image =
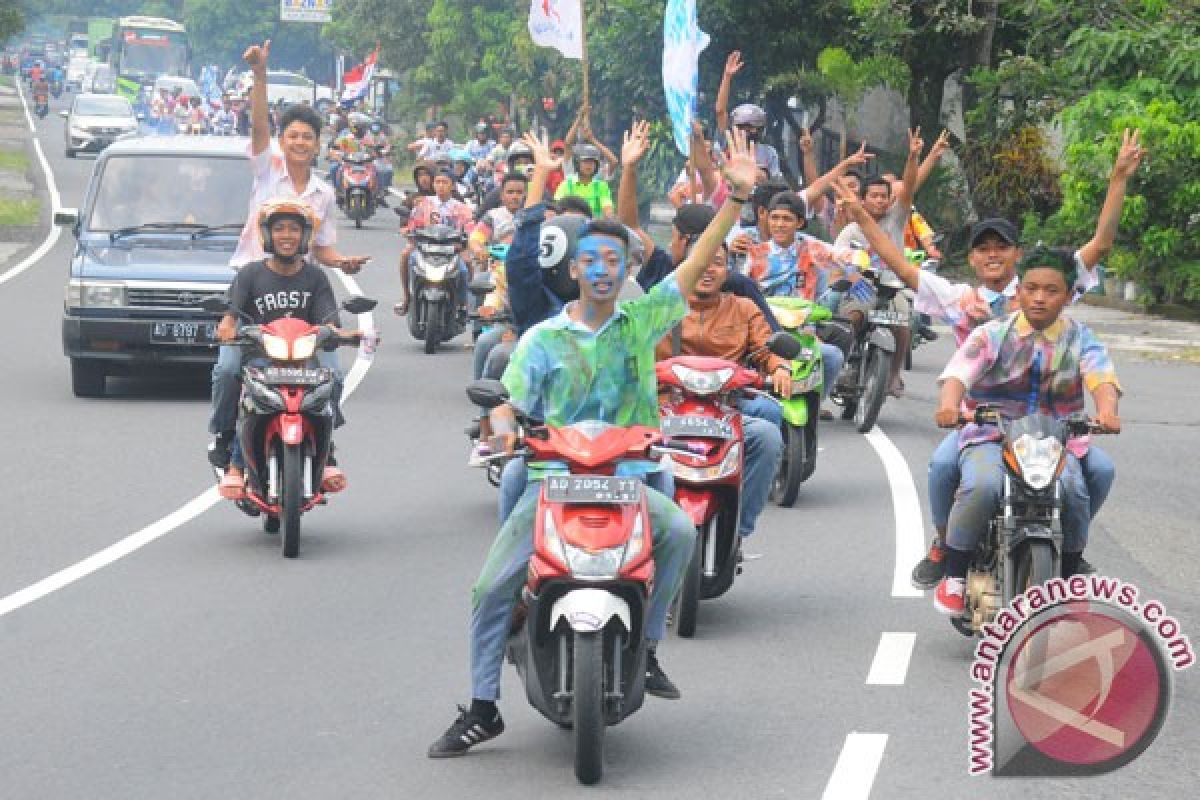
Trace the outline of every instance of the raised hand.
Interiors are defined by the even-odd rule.
[[[254,71],[265,70],[267,66],[270,46],[270,40],[268,39],[261,45],[252,45],[243,53],[243,59],[248,66]]]
[[[632,128],[624,133],[621,151],[621,165],[626,166],[631,166],[636,164],[642,159],[649,148],[649,123],[645,120],[634,121]]]
[[[859,150],[848,156],[836,166],[839,174],[857,167],[863,167],[876,155],[866,151],[867,146],[865,140],[861,145]]]
[[[749,144],[743,131],[735,129],[726,133],[728,146],[728,154],[721,172],[732,187],[735,197],[748,197],[755,185],[758,174],[758,169],[753,146]]]
[[[530,148],[533,155],[535,168],[544,169],[548,171],[553,171],[563,167],[564,157],[554,157],[549,148],[549,143],[531,132],[526,132],[521,138]]]
[[[845,183],[840,179],[834,181],[832,185],[835,196],[837,209],[852,218],[856,216],[858,212],[862,211],[860,196]]]
[[[909,158],[920,159],[922,153],[924,149],[924,141],[921,135],[921,131],[919,126],[908,131],[909,151]]]
[[[735,50],[728,55],[724,69],[725,76],[731,77],[741,70],[744,65],[742,60],[740,51]]]
[[[939,158],[950,148],[949,133],[946,129],[943,129],[932,146],[930,152],[930,156],[936,159]]]
[[[811,132],[808,128],[802,128],[802,133],[798,138],[798,146],[802,153],[806,154],[806,155],[812,151],[814,143]]]
[[[1146,151],[1140,144],[1140,130],[1124,129],[1122,136],[1122,142],[1116,158],[1113,171],[1115,176],[1127,179],[1136,172]]]

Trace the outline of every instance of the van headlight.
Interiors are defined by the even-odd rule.
[[[96,282],[77,280],[73,280],[68,283],[66,295],[66,305],[71,308],[90,307],[126,307],[126,289],[123,284],[117,283]]]

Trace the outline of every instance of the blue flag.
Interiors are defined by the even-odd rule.
[[[682,155],[689,156],[689,145],[697,95],[699,54],[709,45],[710,37],[698,28],[696,0],[669,0],[664,17],[663,84],[668,109],[671,117],[675,142]]]

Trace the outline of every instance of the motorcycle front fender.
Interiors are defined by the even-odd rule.
[[[888,328],[882,327],[877,327],[870,331],[868,335],[868,343],[890,354],[895,352],[896,348],[896,344],[894,334]]]
[[[783,421],[788,424],[794,427],[804,427],[808,421],[808,401],[805,395],[795,396],[781,401],[781,406]]]
[[[687,515],[698,529],[710,518],[716,514],[718,506],[716,494],[710,491],[691,488],[677,484],[674,498],[676,503]]]
[[[422,298],[429,303],[440,303],[447,299],[447,293],[445,289],[437,286],[427,286],[422,289],[421,294]]]
[[[578,633],[593,633],[603,630],[614,617],[620,620],[626,631],[632,630],[630,609],[625,600],[610,592],[599,589],[574,589],[561,597],[553,604],[549,625],[553,631],[560,619],[565,619],[573,630]]]
[[[280,415],[280,435],[285,444],[290,445],[296,445],[301,444],[304,440],[304,427],[303,416],[299,414],[290,414],[286,413]]]

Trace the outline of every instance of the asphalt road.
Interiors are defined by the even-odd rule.
[[[337,438],[351,488],[305,519],[301,559],[284,561],[274,540],[228,504],[214,505],[111,563],[0,616],[0,699],[6,744],[0,751],[0,795],[11,798],[394,798],[583,796],[571,773],[571,739],[528,708],[512,670],[504,675],[506,734],[458,761],[429,761],[424,752],[467,698],[467,594],[495,528],[495,492],[465,464],[469,354],[460,340],[427,357],[389,309],[397,294],[395,225],[386,213],[360,232],[340,221],[339,247],[375,258],[359,280],[366,294],[379,298],[383,345],[347,408],[350,423]],[[1122,770],[1100,778],[1007,780],[966,775],[970,642],[953,631],[926,598],[892,597],[896,527],[892,495],[910,480],[901,472],[890,478],[869,440],[837,421],[823,426],[819,466],[794,510],[768,509],[749,550],[759,554],[728,596],[703,606],[698,637],[663,643],[662,661],[685,695],[676,703],[649,698],[641,712],[611,731],[603,792],[622,797],[877,798],[1175,797],[1199,786],[1200,694],[1192,672],[1179,673],[1166,727],[1147,753]],[[6,364],[7,453],[0,475],[12,498],[0,527],[0,608],[17,593],[161,520],[212,488],[206,461],[207,375],[120,381],[106,400],[74,399],[58,331],[71,239],[67,234],[35,268],[0,287],[0,315],[11,335]],[[1094,527],[1089,555],[1105,572],[1138,584],[1196,636],[1200,623],[1194,491],[1200,419],[1200,369],[1121,359],[1126,433],[1107,442],[1120,473],[1107,510]],[[950,352],[945,340],[919,351],[906,398],[885,405],[880,427],[906,461],[925,509],[924,465],[940,434],[931,423],[935,374]],[[77,206],[94,162],[62,158],[60,117],[37,124],[65,205]],[[868,675],[884,632],[915,634],[911,660],[894,685],[867,685]]]

